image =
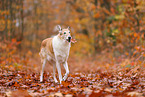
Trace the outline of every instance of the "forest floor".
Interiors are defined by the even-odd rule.
[[[70,57],[68,61],[69,65],[70,73],[66,81],[63,81],[62,84],[54,83],[53,77],[52,74],[52,68],[53,67],[48,64],[46,65],[44,75],[44,80],[41,84],[39,80],[41,64],[40,66],[40,64],[39,57],[31,58],[20,59],[19,57],[15,56],[12,57],[14,58],[8,58],[4,61],[3,62],[1,57],[0,74],[0,97],[2,96],[9,97],[37,97],[41,96],[60,97],[115,97],[144,97],[145,95],[145,63],[139,63],[142,65],[138,65],[138,62],[132,61],[131,60],[127,58],[123,58],[123,56],[116,58],[109,57],[109,56],[105,54],[105,56],[100,55],[96,56],[93,58],[91,57],[79,59]],[[62,74],[64,75],[65,71],[63,67],[62,68]],[[56,74],[57,78],[58,80],[58,74]],[[17,61],[18,63],[15,62]],[[9,64],[12,63],[14,64]]]

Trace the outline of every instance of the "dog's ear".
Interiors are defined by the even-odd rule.
[[[60,34],[62,34],[62,29],[60,25],[57,25],[57,27],[59,31]]]
[[[69,25],[67,29],[70,30],[70,29]]]
[[[60,25],[57,25],[58,30],[61,31],[62,30]]]

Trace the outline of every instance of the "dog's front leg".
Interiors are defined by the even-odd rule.
[[[63,65],[66,71],[65,76],[64,74],[63,80],[64,82],[67,78],[69,73],[68,64],[66,61]]]
[[[58,70],[60,84],[61,84],[62,78],[61,72],[61,68],[59,62],[58,61],[56,62],[57,72]]]
[[[56,64],[54,62],[53,67],[53,75],[55,83],[59,82],[57,81],[55,73],[56,73]]]

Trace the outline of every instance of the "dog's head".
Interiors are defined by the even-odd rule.
[[[66,28],[68,29],[63,29],[59,26],[61,25],[58,25],[59,33],[60,38],[68,42],[71,42],[71,37],[72,39],[70,32],[70,27]]]

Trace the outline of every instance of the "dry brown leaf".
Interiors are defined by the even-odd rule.
[[[143,93],[140,93],[136,91],[132,91],[134,92],[128,92],[127,95],[132,97],[136,96],[134,97],[143,97]]]
[[[63,97],[62,93],[58,92],[54,94],[54,96],[59,97]]]
[[[105,90],[103,91],[110,92],[114,89],[110,88],[106,88],[107,89],[103,89]]]
[[[71,94],[66,94],[65,97],[73,97],[73,95]]]
[[[9,91],[5,94],[9,97],[32,97],[28,92],[27,90],[17,90],[15,91]]]

